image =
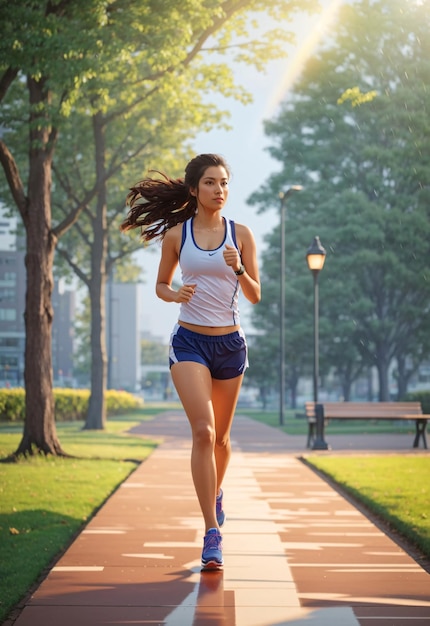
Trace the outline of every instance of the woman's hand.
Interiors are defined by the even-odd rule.
[[[239,254],[237,248],[233,246],[226,244],[223,252],[224,260],[228,266],[232,267],[233,271],[238,271],[240,268],[241,262]]]
[[[177,296],[176,303],[188,303],[191,299],[195,292],[195,287],[196,289],[197,284],[183,284],[177,291]]]

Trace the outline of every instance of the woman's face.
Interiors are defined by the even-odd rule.
[[[220,166],[210,166],[205,171],[199,181],[197,189],[191,189],[191,194],[195,196],[199,207],[211,210],[218,210],[223,208],[227,201],[229,189],[228,186],[228,174],[224,167]]]

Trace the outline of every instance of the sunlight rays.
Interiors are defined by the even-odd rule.
[[[345,0],[331,0],[324,5],[315,24],[311,29],[293,56],[286,59],[283,72],[277,85],[270,95],[265,107],[264,117],[269,120],[274,114],[277,108],[300,74],[305,63],[318,46],[321,41],[335,21],[337,12]]]

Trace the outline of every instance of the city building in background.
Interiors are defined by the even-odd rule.
[[[76,308],[76,295],[74,291],[61,289],[61,283],[55,280],[52,298],[52,303],[54,311],[54,315],[52,327],[52,362],[54,377],[54,385],[58,387],[75,387],[73,375],[73,360],[75,336],[74,333],[74,320]]]
[[[25,254],[22,248],[18,246],[18,239],[16,235],[16,220],[7,218],[0,211],[0,386],[5,387],[23,386],[25,333],[24,320],[26,275],[25,266]]]
[[[23,239],[17,235],[17,221],[13,218],[7,218],[0,209],[0,387],[15,387],[24,385],[25,325],[24,321],[26,282],[25,252]],[[75,301],[75,292],[60,289],[60,284],[55,280],[52,300],[54,311],[54,317],[52,330],[53,370],[54,385],[63,386],[73,386],[73,357]]]
[[[139,322],[140,324],[140,285],[136,283],[116,283],[109,279],[106,292],[107,304],[107,322],[106,326],[108,362],[108,378],[107,385],[109,389],[120,389],[136,393],[140,388],[140,361],[141,355]]]

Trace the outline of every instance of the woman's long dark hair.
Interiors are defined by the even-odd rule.
[[[120,226],[121,232],[141,227],[141,238],[147,242],[153,239],[162,239],[168,230],[176,224],[184,222],[195,214],[197,207],[197,201],[195,196],[191,195],[190,189],[197,189],[200,180],[207,168],[213,166],[223,166],[229,176],[229,168],[222,156],[214,154],[203,154],[195,157],[185,166],[185,179],[172,179],[162,172],[154,171],[154,173],[159,174],[160,178],[146,178],[132,187],[126,198],[126,205],[130,207],[127,217]]]

